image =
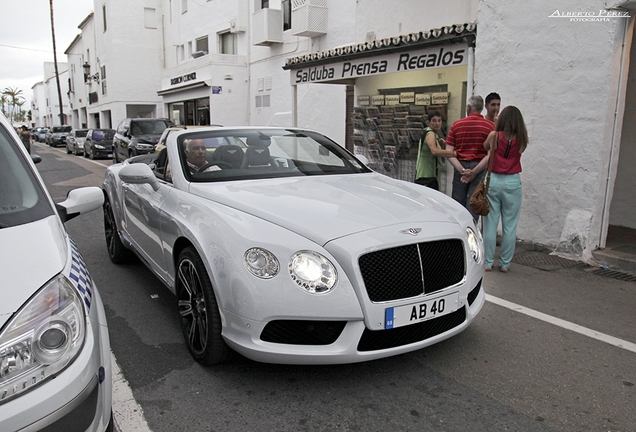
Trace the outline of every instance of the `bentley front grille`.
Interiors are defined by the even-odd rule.
[[[424,294],[429,294],[460,282],[463,278],[465,273],[465,255],[462,241],[458,239],[449,239],[402,246],[368,253],[359,257],[359,265],[367,292],[372,302],[379,302],[395,300],[413,297]]]

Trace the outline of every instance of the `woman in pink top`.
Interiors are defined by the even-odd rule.
[[[501,272],[507,273],[514,254],[516,239],[516,228],[520,213],[522,197],[522,187],[519,173],[522,171],[520,159],[528,144],[527,130],[521,112],[515,106],[508,106],[500,113],[496,130],[490,133],[483,146],[493,158],[493,165],[488,194],[488,198],[490,202],[490,212],[484,219],[484,238],[486,271],[491,271],[493,266],[496,247],[497,228],[501,217],[502,227],[502,238],[499,268]],[[494,146],[494,152],[490,151]]]

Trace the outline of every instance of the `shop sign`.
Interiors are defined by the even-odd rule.
[[[396,105],[400,104],[400,95],[385,95],[385,104],[388,105]]]
[[[413,103],[415,99],[415,93],[413,92],[402,92],[404,93],[400,93],[400,103]]]
[[[384,105],[385,103],[385,96],[383,95],[373,95],[372,98],[372,105]]]
[[[178,77],[172,78],[170,79],[170,83],[171,85],[175,85],[190,81],[196,80],[196,72],[191,72],[193,73],[185,74],[183,75]]]
[[[430,105],[431,103],[431,94],[429,93],[426,93],[422,94],[416,94],[415,97],[415,105]]]
[[[366,95],[359,95],[357,98],[358,106],[366,106],[370,105],[370,96]]]
[[[448,92],[444,92],[440,93],[432,93],[431,97],[432,99],[432,103],[433,105],[444,104],[448,104],[449,94]]]
[[[432,47],[406,52],[390,53],[380,56],[368,57],[357,60],[351,60],[295,70],[291,70],[291,85],[306,83],[356,78],[383,74],[421,70],[452,66],[466,65],[468,57],[468,48],[466,43],[440,47]]]

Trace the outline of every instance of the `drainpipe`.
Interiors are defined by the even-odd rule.
[[[298,86],[296,85],[292,85],[292,126],[294,127],[298,127],[298,111],[297,107],[298,101]]]
[[[468,99],[473,96],[474,90],[474,69],[475,65],[474,48],[469,46],[468,51],[468,63],[467,86],[467,97],[466,104],[468,104]]]
[[[617,163],[616,158],[620,148],[620,142],[622,134],[622,130],[626,93],[627,81],[627,77],[629,70],[629,52],[625,53],[628,48],[631,52],[631,38],[633,33],[634,21],[633,17],[628,21],[623,19],[623,41],[621,49],[621,57],[615,110],[614,114],[612,132],[612,141],[610,147],[610,151],[605,183],[605,195],[604,193],[601,221],[601,229],[597,243],[599,248],[605,248],[609,224],[609,214],[611,203],[610,197],[613,195],[613,187],[617,172]]]

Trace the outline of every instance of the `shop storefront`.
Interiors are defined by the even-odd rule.
[[[165,84],[163,89],[157,92],[164,100],[165,108],[168,118],[179,126],[183,125],[187,126],[192,125],[211,125],[210,100],[210,95],[213,90],[206,81],[197,78],[202,72],[191,72],[175,77],[169,78]]]
[[[348,149],[367,157],[373,169],[393,177],[409,181],[414,181],[418,145],[426,124],[427,113],[439,110],[444,121],[442,132],[444,137],[452,123],[465,115],[465,103],[472,84],[473,52],[475,37],[475,27],[472,23],[459,26],[451,26],[431,32],[424,32],[366,43],[288,59],[284,69],[289,70],[295,100],[298,86],[314,83],[347,85],[349,90],[346,111],[347,136],[346,143]],[[294,106],[294,121],[297,125],[296,105]],[[443,176],[441,190],[447,190]]]

